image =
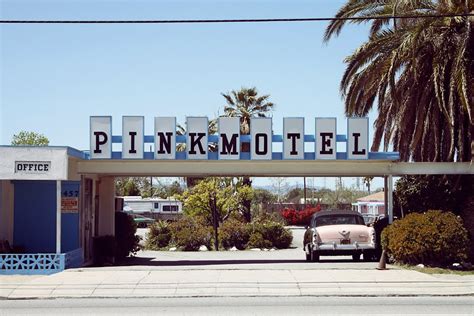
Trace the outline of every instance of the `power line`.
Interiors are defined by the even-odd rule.
[[[358,17],[323,17],[301,18],[283,18],[261,19],[200,19],[178,20],[0,20],[0,24],[205,24],[228,23],[269,23],[292,22],[309,22],[332,21],[346,21],[369,20],[392,19],[415,19],[438,18],[469,17],[474,17],[474,14],[470,13],[464,14],[445,14],[411,15],[388,15],[380,16]]]

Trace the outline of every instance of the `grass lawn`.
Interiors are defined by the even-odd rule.
[[[474,275],[474,270],[456,270],[443,268],[433,267],[425,267],[423,268],[415,266],[407,265],[396,265],[398,266],[405,269],[413,270],[424,273],[431,274],[445,274],[466,275]]]

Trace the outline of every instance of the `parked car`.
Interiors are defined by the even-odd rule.
[[[354,262],[359,260],[362,253],[365,261],[371,260],[374,256],[376,245],[376,237],[374,227],[367,227],[361,214],[355,211],[341,210],[334,211],[324,211],[316,213],[312,216],[310,224],[305,233],[303,243],[307,261],[319,261],[320,255],[352,255]]]
[[[151,224],[155,222],[155,220],[151,218],[147,217],[137,214],[131,214],[135,222],[139,228],[145,228],[149,226]]]

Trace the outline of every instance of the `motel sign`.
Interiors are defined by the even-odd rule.
[[[274,142],[282,142],[283,148],[280,160],[337,160],[337,155],[337,133],[336,118],[315,118],[314,125],[314,134],[305,135],[305,123],[304,118],[283,118],[283,135],[272,135],[272,118],[252,118],[250,122],[250,135],[240,135],[240,117],[218,117],[218,135],[208,135],[208,125],[209,121],[207,117],[186,117],[186,123],[187,135],[176,135],[176,117],[154,117],[154,136],[144,136],[144,116],[122,116],[122,134],[119,138],[112,135],[112,116],[91,116],[90,121],[90,159],[113,159],[112,143],[121,142],[122,147],[120,159],[145,159],[144,143],[154,143],[154,149],[153,160],[168,160],[179,159],[176,149],[177,143],[185,143],[186,147],[184,159],[193,160],[207,160],[210,156],[208,143],[217,143],[217,160],[239,160],[243,159],[258,160],[271,160],[275,157],[271,147]],[[369,122],[367,117],[347,118],[347,134],[345,138],[347,145],[346,159],[355,160],[368,159],[369,155],[368,126]],[[250,153],[241,153],[241,142],[250,142]],[[304,151],[306,143],[313,143],[315,150],[310,156]]]

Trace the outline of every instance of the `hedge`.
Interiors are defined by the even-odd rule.
[[[437,266],[444,266],[456,262],[461,262],[467,260],[468,247],[469,245],[468,233],[463,225],[462,220],[451,212],[446,212],[431,210],[425,213],[413,213],[408,215],[404,218],[396,221],[382,231],[382,245],[393,258],[399,263],[416,265],[421,263],[426,265]]]

